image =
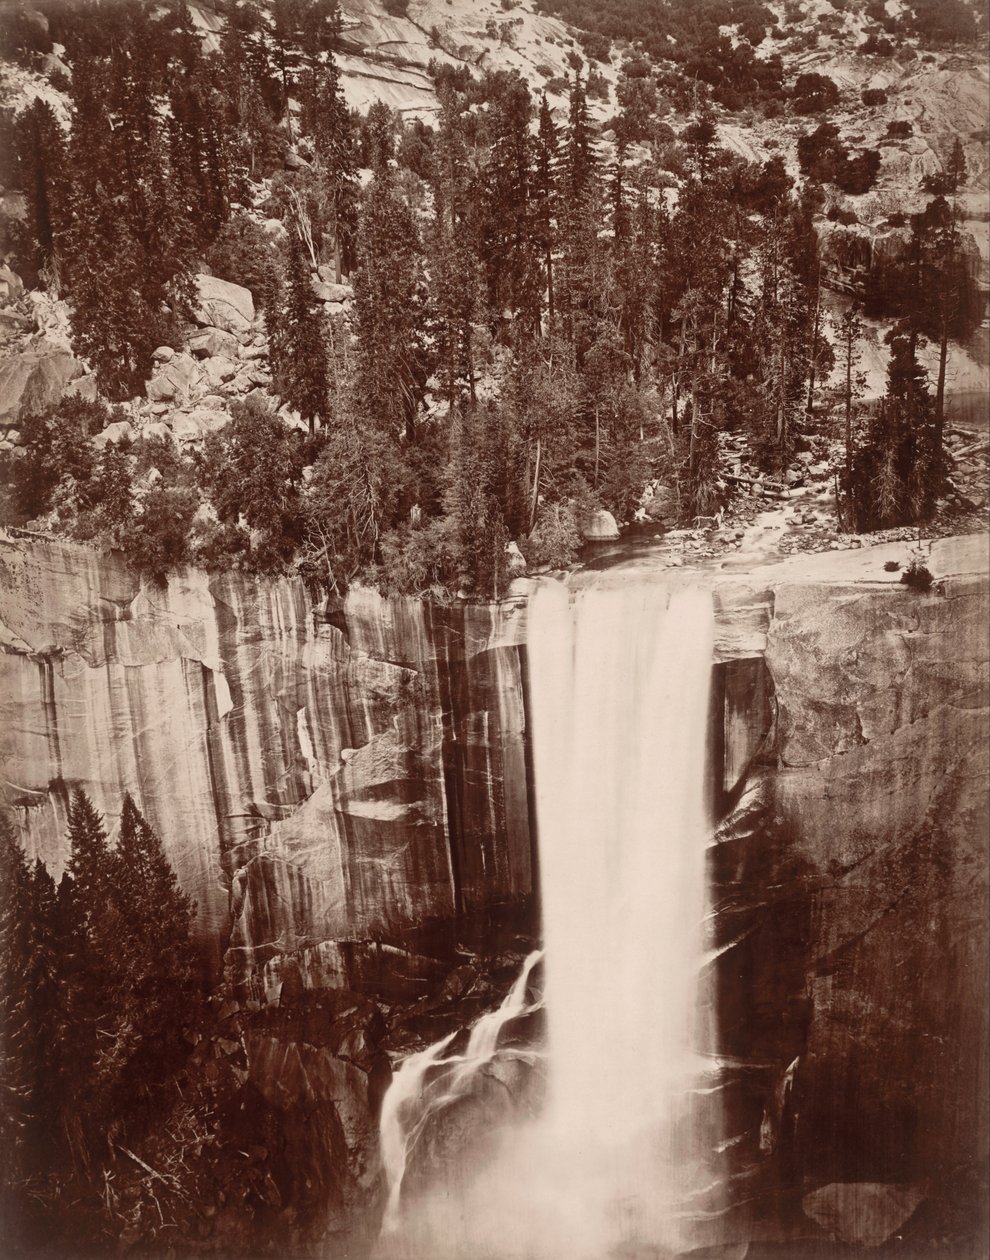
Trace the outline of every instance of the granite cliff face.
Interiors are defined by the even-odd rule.
[[[298,954],[304,975],[332,985],[340,979],[339,941],[372,938],[398,944],[404,931],[526,899],[532,888],[520,654],[508,642],[516,606],[439,608],[358,591],[332,613],[313,604],[300,583],[186,573],[162,589],[139,582],[121,563],[65,543],[5,544],[1,553],[4,793],[29,847],[58,872],[66,856],[62,834],[68,789],[81,785],[114,826],[122,792],[129,791],[162,835],[182,883],[198,902],[198,928],[225,961],[230,981],[278,997],[277,955]]]
[[[0,540],[0,604],[3,791],[28,847],[59,869],[67,790],[82,785],[112,822],[127,789],[161,832],[183,883],[199,902],[199,926],[239,1006],[233,1065],[315,1163],[307,1177],[333,1205],[335,1228],[378,1203],[374,1115],[389,1072],[386,1051],[434,1039],[497,1001],[513,972],[512,950],[534,932],[535,847],[526,730],[525,590],[498,605],[439,608],[356,589],[339,608],[312,602],[300,583],[184,573],[163,590],[142,584],[119,563],[71,544]],[[906,558],[898,544],[713,576],[717,639],[710,734],[712,802],[720,822],[710,861],[716,904],[713,951],[732,1173],[742,1190],[730,1234],[749,1238],[770,1217],[776,1239],[835,1234],[854,1244],[860,1194],[827,1187],[898,1184],[957,1248],[972,1221],[986,1138],[986,1003],[988,580],[984,539],[935,542],[929,564],[941,581],[928,595],[907,590],[882,562]],[[306,1145],[304,1117],[320,1114],[329,1146],[321,1156]]]

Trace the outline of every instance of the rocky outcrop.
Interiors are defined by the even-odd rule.
[[[253,296],[247,288],[215,276],[199,274],[195,278],[197,293],[197,304],[194,314],[195,321],[202,327],[215,328],[239,338],[250,336],[255,315]]]
[[[162,834],[181,881],[197,901],[199,930],[226,961],[230,981],[259,991],[278,982],[266,967],[287,955],[304,954],[309,984],[334,983],[333,962],[323,976],[320,949],[345,940],[373,938],[400,947],[413,930],[526,900],[532,891],[520,653],[506,644],[515,606],[439,608],[356,590],[334,611],[312,602],[301,583],[185,573],[162,589],[142,583],[120,562],[69,544],[12,544],[2,546],[2,686],[4,791],[30,848],[58,872],[66,856],[62,836],[67,794],[76,785],[90,793],[113,827],[123,791],[129,791]]]
[[[69,351],[56,344],[49,344],[42,339],[33,342],[25,349],[0,364],[0,426],[12,426],[25,415],[42,412],[51,407],[61,399],[71,383],[84,374],[85,368]]]
[[[774,732],[750,767],[741,796],[723,822],[711,863],[718,913],[714,929],[721,1051],[733,1064],[725,1084],[728,1129],[739,1136],[732,1172],[744,1171],[748,1204],[738,1211],[774,1221],[780,1238],[807,1238],[812,1221],[834,1238],[869,1248],[903,1225],[912,1239],[942,1238],[948,1254],[974,1256],[983,1222],[986,1168],[987,940],[988,662],[986,630],[990,608],[985,541],[974,545],[968,560],[958,543],[934,547],[929,567],[946,577],[939,591],[918,597],[902,586],[882,587],[875,553],[840,559],[774,566],[790,579],[774,583],[764,661],[773,683]],[[861,580],[866,564],[874,566],[875,580]]]

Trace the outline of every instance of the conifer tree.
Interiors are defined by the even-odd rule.
[[[552,335],[555,317],[554,282],[554,251],[556,244],[557,220],[557,171],[559,159],[559,145],[556,126],[544,92],[541,101],[535,149],[533,188],[533,215],[535,239],[541,254],[543,269],[543,283],[546,291],[548,332]]]
[[[115,1085],[118,1112],[131,1108],[136,1094],[146,1094],[164,1079],[181,1051],[183,1033],[194,1020],[195,954],[189,938],[194,907],[181,890],[158,837],[127,794],[123,799],[119,834],[111,866],[119,926],[116,964],[123,976],[115,1019],[118,1041],[127,1039],[129,1052],[120,1056],[119,1072]]]
[[[354,127],[344,99],[338,68],[332,52],[327,52],[325,61],[313,67],[308,73],[309,86],[302,114],[302,125],[313,140],[317,166],[325,182],[330,212],[330,226],[333,238],[335,280],[341,282],[344,261],[351,262],[356,221],[356,170],[354,148]]]
[[[475,400],[474,329],[481,300],[475,235],[466,141],[462,129],[460,104],[452,84],[443,82],[438,89],[441,104],[433,165],[433,218],[431,226],[430,298],[437,375],[451,414],[459,408],[465,395],[472,404]]]
[[[274,388],[278,395],[305,419],[312,434],[318,419],[324,426],[330,418],[329,365],[322,305],[314,293],[307,255],[297,230],[290,238],[284,285],[268,286],[264,301],[266,322],[270,331],[269,352]]]
[[[64,260],[74,344],[93,364],[102,390],[113,398],[129,397],[150,374],[152,350],[167,338],[170,305],[173,317],[187,311],[191,295],[191,232],[186,230],[182,209],[176,200],[160,119],[143,79],[136,46],[118,51],[119,66],[98,60],[80,65],[73,79],[74,112],[68,163],[71,184],[70,215]],[[120,108],[111,116],[109,105],[116,98]]]
[[[416,435],[416,416],[427,378],[427,359],[423,336],[425,299],[421,248],[415,218],[399,191],[391,168],[392,140],[387,119],[382,118],[376,125],[374,137],[375,165],[373,177],[364,195],[359,233],[360,255],[354,284],[358,366],[356,373],[359,409],[380,431],[414,440]]]
[[[14,135],[21,184],[25,192],[28,215],[27,229],[34,255],[24,260],[29,267],[58,284],[58,256],[67,223],[65,172],[65,143],[61,127],[50,104],[39,97],[15,118]]]
[[[67,818],[67,837],[70,846],[64,907],[66,931],[65,984],[66,1035],[71,1042],[78,1080],[86,1086],[68,1106],[63,1123],[74,1163],[85,1167],[96,1140],[100,1111],[105,1105],[114,1074],[114,1061],[117,1050],[112,1014],[121,979],[115,964],[119,937],[110,852],[102,819],[85,793],[78,789],[72,795]]]
[[[0,1145],[16,1171],[15,1177],[7,1170],[7,1177],[14,1181],[23,1169],[33,1094],[33,1059],[35,1047],[30,1010],[32,883],[27,862],[7,818],[0,816],[0,886],[4,891],[0,903],[0,1083]]]
[[[860,391],[858,375],[856,369],[859,358],[859,343],[862,337],[864,326],[855,305],[850,305],[834,323],[840,350],[840,362],[843,374],[845,453],[845,481],[848,488],[852,485],[854,452],[853,423],[855,398]]]
[[[518,336],[531,337],[538,331],[540,314],[537,247],[532,199],[534,146],[530,132],[532,105],[528,87],[518,76],[504,78],[490,108],[491,145],[484,176],[482,260],[486,275],[488,304],[497,328],[505,317]]]

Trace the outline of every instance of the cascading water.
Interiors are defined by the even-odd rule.
[[[444,1056],[456,1036],[457,1030],[421,1051],[411,1055],[402,1061],[383,1100],[380,1124],[382,1161],[388,1192],[383,1228],[386,1233],[396,1230],[400,1221],[400,1199],[403,1180],[410,1155],[430,1118],[469,1092],[472,1080],[495,1056],[502,1030],[511,1021],[533,1013],[543,1006],[542,998],[530,1003],[527,995],[531,973],[542,957],[542,951],[534,951],[527,957],[519,976],[499,1007],[481,1017],[473,1026],[463,1055]]]
[[[561,583],[539,587],[530,605],[528,634],[546,974],[549,1092],[545,1124],[550,1144],[567,1153],[590,1243],[577,1239],[574,1254],[607,1255],[617,1247],[638,1244],[678,1249],[683,1239],[679,1221],[705,1180],[694,1158],[694,1091],[706,1066],[698,1055],[698,978],[704,963],[705,866],[709,830],[705,804],[706,741],[713,642],[711,591],[695,588],[670,591],[655,583],[626,581],[613,587],[589,586],[572,593]]]
[[[439,1070],[451,1038],[404,1062],[386,1099],[381,1132],[391,1194],[385,1227],[407,1236],[407,1248],[383,1254],[501,1260],[600,1260],[621,1255],[669,1256],[701,1243],[696,1222],[718,1215],[717,1193],[705,1171],[704,1151],[712,1146],[711,1102],[719,1087],[703,1079],[709,1067],[699,1053],[699,977],[704,968],[705,868],[709,829],[705,808],[706,741],[713,640],[711,592],[695,588],[671,589],[635,580],[574,590],[554,581],[540,586],[531,601],[527,634],[545,954],[547,1099],[541,1116],[504,1134],[500,1147],[473,1180],[440,1190],[414,1220],[400,1219],[398,1194],[403,1170],[426,1115],[469,1087],[477,1064],[492,1061],[506,1008],[521,1009],[531,962],[501,1009],[476,1024],[464,1057]]]

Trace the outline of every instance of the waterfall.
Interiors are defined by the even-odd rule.
[[[545,952],[548,1047],[547,1141],[567,1155],[586,1218],[597,1218],[599,1256],[629,1243],[677,1248],[681,1241],[678,1220],[707,1180],[695,1158],[691,1112],[706,1065],[699,1055],[698,984],[704,962],[705,868],[709,828],[705,804],[706,741],[713,642],[711,591],[689,587],[670,591],[654,582],[625,581],[619,586],[588,586],[573,592],[560,583],[542,585],[530,603],[528,631],[534,762]]]
[[[472,1027],[464,1055],[443,1056],[457,1035],[456,1031],[402,1061],[383,1100],[380,1122],[380,1147],[388,1195],[383,1225],[385,1233],[398,1229],[400,1221],[400,1199],[403,1180],[410,1155],[429,1120],[469,1092],[473,1078],[495,1057],[503,1027],[513,1020],[533,1013],[542,1006],[542,999],[529,1003],[526,997],[532,970],[542,957],[542,951],[534,951],[527,958],[516,981],[498,1008],[482,1016]]]
[[[718,1190],[706,1168],[720,1091],[701,1052],[699,978],[705,969],[706,853],[711,831],[705,808],[707,727],[713,644],[711,591],[625,579],[621,585],[595,584],[574,590],[556,581],[541,585],[531,600],[527,635],[544,943],[547,1096],[541,1115],[514,1125],[469,1179],[463,1169],[400,1219],[399,1194],[407,1160],[429,1118],[471,1089],[480,1067],[492,1061],[505,1020],[524,1010],[533,955],[503,1006],[474,1025],[464,1055],[447,1057],[452,1036],[404,1061],[386,1097],[382,1121],[383,1154],[390,1191],[385,1233],[397,1241],[379,1253],[388,1257],[506,1260],[605,1260],[618,1256],[676,1254],[706,1241],[696,1224],[719,1216]]]

